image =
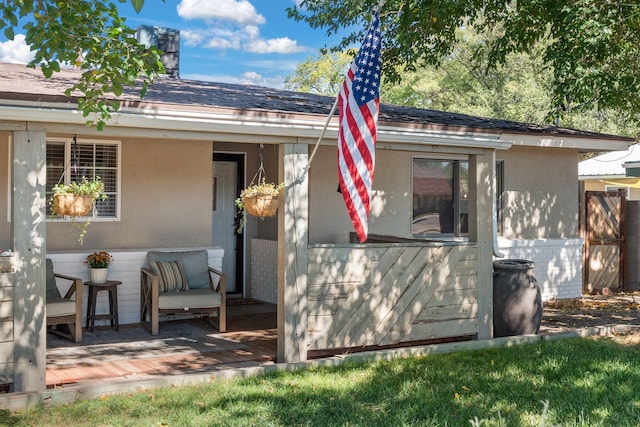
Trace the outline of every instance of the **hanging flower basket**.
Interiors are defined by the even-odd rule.
[[[67,194],[56,194],[53,196],[52,209],[57,216],[65,216],[75,217],[88,215],[92,208],[93,207],[94,197],[89,195]]]
[[[277,184],[273,183],[266,183],[264,179],[258,184],[252,185],[242,190],[239,198],[234,202],[243,215],[236,232],[241,233],[246,223],[246,213],[263,219],[274,216],[277,212],[279,202],[278,195],[284,187],[284,183]]]
[[[79,235],[79,242],[83,245],[83,238],[86,233],[90,220],[89,214],[93,209],[94,200],[106,200],[105,187],[99,176],[94,177],[96,178],[90,179],[83,177],[81,181],[75,181],[68,184],[58,184],[53,187],[53,194],[50,200],[51,209],[54,214],[61,217],[66,216],[71,217],[72,224],[75,218],[83,216],[87,218],[85,223],[81,227]],[[96,213],[94,209],[93,216],[95,217]]]
[[[261,218],[274,216],[277,212],[279,201],[278,196],[269,195],[269,194],[249,196],[243,198],[243,203],[247,212],[251,215]]]

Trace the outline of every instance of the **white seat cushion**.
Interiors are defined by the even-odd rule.
[[[221,296],[210,289],[189,289],[191,290],[180,292],[168,292],[160,293],[159,298],[158,308],[162,310],[167,309],[174,309],[185,310],[197,308],[209,308],[220,307],[221,303]]]
[[[46,302],[46,317],[57,317],[71,315],[75,315],[76,305],[75,301],[71,301],[66,299],[60,298],[48,298]]]

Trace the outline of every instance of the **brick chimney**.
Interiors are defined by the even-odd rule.
[[[152,26],[138,26],[136,37],[139,43],[149,46],[155,46],[162,52],[161,59],[166,71],[166,76],[172,78],[179,78],[179,61],[180,39],[180,34],[179,30],[162,27]]]

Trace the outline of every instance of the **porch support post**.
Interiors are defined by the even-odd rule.
[[[478,305],[478,339],[489,339],[493,337],[493,194],[495,188],[493,156],[491,150],[485,150],[484,154],[470,156],[469,173],[469,240],[477,243]]]
[[[46,182],[46,135],[44,131],[27,131],[13,131],[12,194],[12,237],[15,256],[14,321],[14,392],[43,391],[46,386],[46,323],[45,308],[46,208],[45,186]]]
[[[308,146],[304,144],[281,144],[280,149],[280,182],[284,182],[285,186],[279,211],[278,234],[278,304],[277,308],[278,326],[277,358],[279,362],[292,362],[305,361],[307,357],[307,344],[306,340],[307,320],[307,257],[308,235],[308,170]]]

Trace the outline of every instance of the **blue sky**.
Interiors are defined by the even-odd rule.
[[[127,24],[133,28],[143,25],[161,26],[180,30],[181,41],[180,52],[180,78],[235,83],[248,83],[281,88],[285,77],[295,70],[296,64],[311,56],[317,56],[321,47],[338,43],[338,37],[327,38],[324,30],[312,30],[306,23],[287,18],[286,8],[294,4],[296,0],[165,0],[146,0],[141,13],[137,15],[129,3],[120,6],[121,14],[127,18]],[[18,35],[13,42],[0,37],[0,62],[26,62],[30,59],[29,49],[24,43],[24,38]]]

